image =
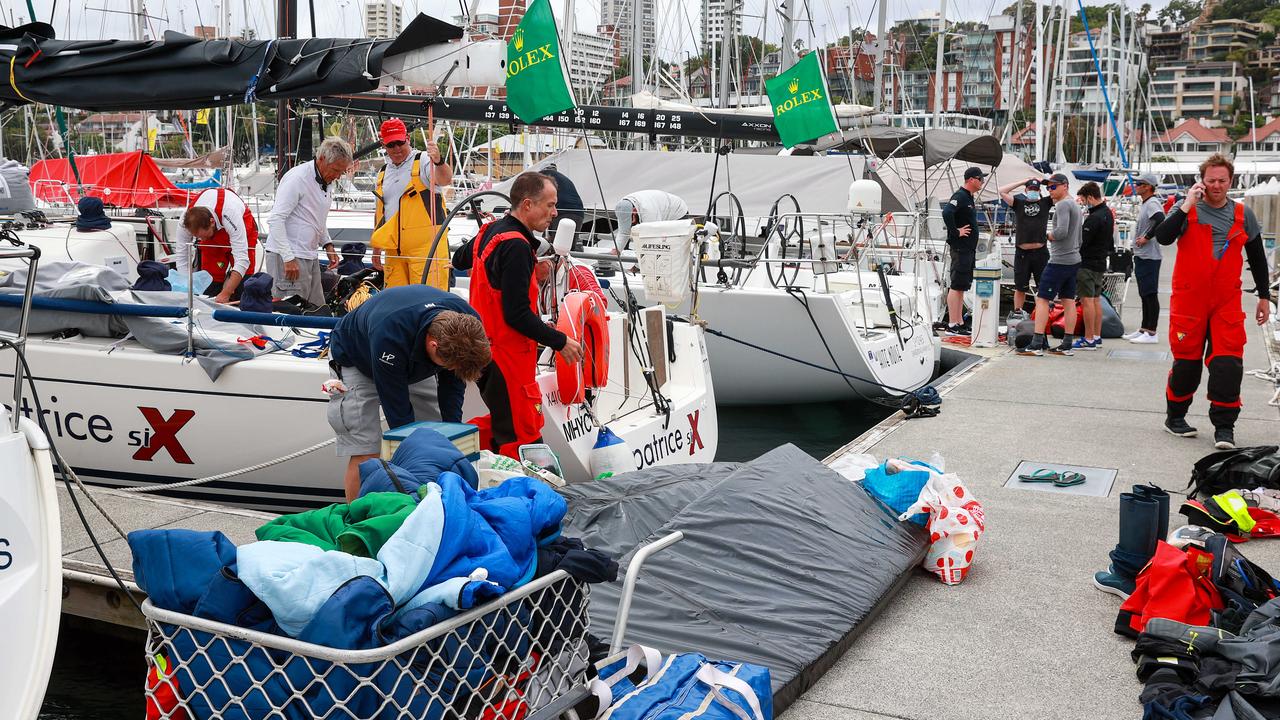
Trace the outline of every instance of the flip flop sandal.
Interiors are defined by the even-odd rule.
[[[1058,480],[1054,481],[1054,486],[1058,488],[1066,488],[1080,485],[1086,483],[1086,476],[1081,473],[1073,471],[1064,471],[1060,476]]]
[[[1031,475],[1024,474],[1017,477],[1021,482],[1035,483],[1057,483],[1061,481],[1061,476],[1055,471],[1045,468],[1035,470]]]
[[[1051,483],[1057,488],[1066,488],[1080,485],[1086,483],[1086,478],[1083,474],[1073,471],[1065,471],[1061,473],[1045,468],[1034,471],[1031,475],[1019,475],[1019,481],[1033,483]]]

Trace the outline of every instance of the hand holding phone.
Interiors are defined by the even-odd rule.
[[[1205,188],[1202,182],[1198,181],[1190,187],[1188,191],[1187,196],[1182,205],[1183,212],[1189,212],[1199,201],[1203,199],[1205,192]]]

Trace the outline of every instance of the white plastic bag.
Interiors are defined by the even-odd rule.
[[[499,485],[506,480],[513,477],[527,476],[539,479],[554,487],[562,487],[566,484],[564,479],[553,473],[528,463],[522,463],[518,460],[505,456],[496,454],[488,450],[481,450],[479,458],[472,463],[478,475],[478,489],[482,490]]]
[[[966,576],[971,566],[978,539],[985,528],[985,518],[982,506],[972,495],[956,474],[933,474],[925,485],[916,502],[900,516],[898,520],[904,520],[917,513],[925,512],[930,515],[927,527],[931,543],[922,565],[924,569],[937,575],[944,584],[951,585],[959,584]]]

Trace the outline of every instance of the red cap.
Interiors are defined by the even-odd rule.
[[[380,130],[381,141],[384,146],[389,143],[400,141],[407,141],[408,138],[407,129],[403,121],[397,118],[392,118],[382,123]]]

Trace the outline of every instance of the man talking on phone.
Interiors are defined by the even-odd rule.
[[[1241,307],[1243,259],[1247,256],[1258,296],[1255,318],[1259,326],[1267,322],[1271,314],[1268,270],[1259,223],[1250,209],[1226,196],[1234,177],[1233,163],[1221,154],[1214,154],[1200,165],[1201,180],[1191,187],[1186,198],[1156,229],[1155,236],[1160,245],[1178,244],[1172,280],[1169,341],[1174,358],[1167,385],[1167,432],[1183,437],[1194,437],[1198,432],[1185,418],[1200,382],[1202,361],[1208,368],[1207,396],[1216,449],[1234,449],[1234,426],[1241,409],[1240,389],[1243,372],[1242,354],[1246,340],[1245,314]]]

